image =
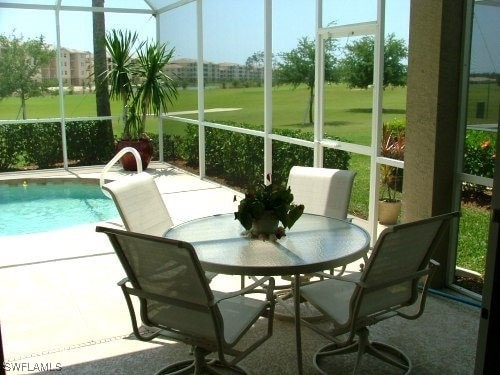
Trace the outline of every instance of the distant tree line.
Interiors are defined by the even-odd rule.
[[[324,47],[325,52],[324,61],[324,80],[329,83],[344,83],[350,88],[360,88],[365,89],[373,84],[374,62],[374,36],[366,36],[346,44],[341,50],[337,40],[333,39],[327,40]],[[309,88],[309,123],[313,122],[313,109],[315,74],[315,41],[304,37],[299,39],[297,47],[288,52],[280,53],[278,61],[274,64],[275,68],[274,75],[277,84],[290,84],[295,88],[303,83]],[[406,61],[408,54],[408,50],[404,40],[395,38],[394,34],[390,34],[385,38],[384,51],[384,73],[383,82],[384,88],[388,86],[406,86],[407,76],[407,68]],[[264,56],[254,53],[253,57],[258,56]]]

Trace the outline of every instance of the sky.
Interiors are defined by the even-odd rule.
[[[204,0],[204,57],[206,61],[244,63],[249,56],[264,49],[264,0]],[[278,53],[288,51],[295,47],[299,38],[306,36],[313,40],[316,23],[315,14],[316,0],[273,0],[273,52]],[[0,34],[11,35],[14,29],[16,35],[31,39],[43,34],[47,43],[56,44],[55,16],[53,11],[25,10],[0,8]],[[168,42],[176,51],[176,57],[196,58],[196,4],[192,3],[176,9],[161,17],[162,40]],[[337,25],[376,20],[376,0],[324,0],[324,25],[333,22]],[[61,45],[67,48],[92,51],[92,34],[85,30],[91,30],[91,16],[89,12],[78,12],[60,11]],[[138,14],[106,13],[106,29],[123,28],[139,32],[141,39],[149,38],[153,41],[155,34],[155,20],[152,16]],[[408,39],[409,0],[387,0],[386,11],[386,32],[394,32],[398,38]],[[83,5],[84,0],[64,1],[62,4]],[[53,0],[28,0],[37,3],[53,4]],[[106,0],[105,4],[116,6],[116,1]],[[9,0],[9,2],[27,2],[20,0]],[[122,6],[132,2],[125,0]]]
[[[480,5],[475,8],[473,28],[472,50],[470,63],[472,72],[493,72],[500,73],[500,5],[496,6]]]
[[[203,0],[204,22],[204,60],[218,63],[229,62],[244,64],[247,58],[255,52],[264,51],[264,8],[265,0]],[[313,40],[316,25],[315,10],[316,0],[272,0],[273,41],[273,54],[289,51],[296,47],[298,40],[305,36]],[[479,29],[475,24],[471,65],[473,71],[500,72],[500,7],[477,7],[476,20],[480,19],[483,26]],[[161,40],[175,48],[175,58],[196,58],[196,3],[191,3],[162,15],[160,24]],[[47,43],[56,44],[55,16],[53,11],[9,9],[0,7],[0,34],[22,36],[26,39],[43,35]],[[323,27],[329,24],[342,25],[376,20],[376,0],[324,0],[323,13]],[[91,16],[90,12],[60,11],[61,46],[68,48],[92,51]],[[106,13],[106,29],[127,29],[138,32],[140,39],[154,40],[156,31],[155,19],[151,16],[138,14]],[[396,37],[408,43],[408,36],[410,0],[386,0],[386,11],[385,34],[394,33]],[[105,4],[114,7],[143,4],[142,0],[105,0]],[[63,4],[80,5],[90,5],[90,0],[63,0]],[[26,2],[52,4],[55,0],[8,0],[8,2]],[[340,44],[352,41],[348,38],[341,38]]]

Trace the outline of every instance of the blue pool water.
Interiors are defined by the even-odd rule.
[[[29,183],[14,185],[0,184],[0,236],[43,232],[70,227],[76,225],[107,220],[119,216],[113,201],[105,196],[97,185],[77,183],[49,183],[45,184]]]

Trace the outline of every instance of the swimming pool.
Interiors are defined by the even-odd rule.
[[[97,183],[59,182],[33,183],[29,181],[24,181],[18,184],[0,184],[0,236],[36,233],[71,227],[76,225],[107,220],[112,218],[120,217],[112,200],[104,196]]]

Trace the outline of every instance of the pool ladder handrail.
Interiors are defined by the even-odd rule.
[[[109,192],[103,189],[104,182],[106,173],[110,170],[113,165],[125,154],[129,152],[132,153],[135,158],[137,167],[137,173],[141,173],[143,171],[142,166],[142,162],[141,157],[139,153],[135,148],[131,147],[125,147],[118,152],[105,166],[102,171],[100,177],[100,185],[101,190],[105,196],[111,199],[112,198]]]

